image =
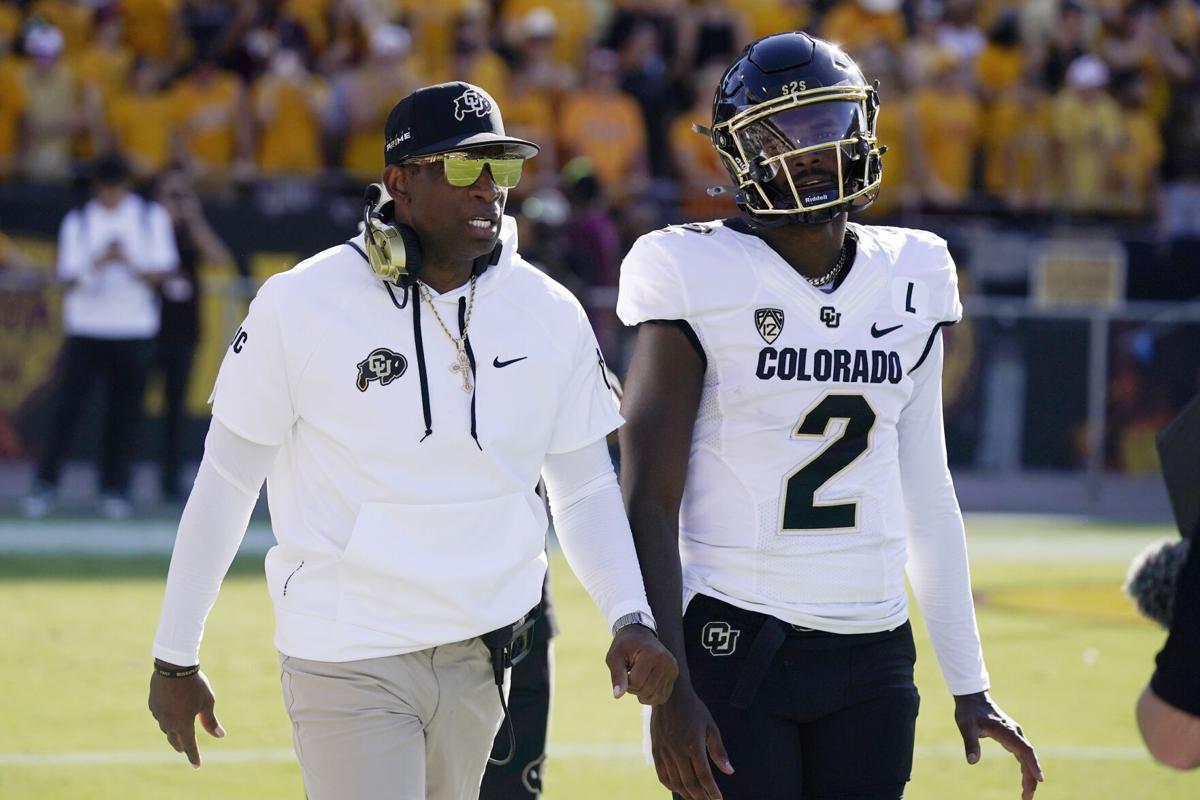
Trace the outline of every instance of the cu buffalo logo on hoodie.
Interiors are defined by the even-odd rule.
[[[357,364],[358,371],[356,385],[360,392],[365,392],[372,381],[378,381],[381,386],[385,386],[403,375],[407,369],[407,361],[404,356],[386,348],[376,348],[365,359]]]

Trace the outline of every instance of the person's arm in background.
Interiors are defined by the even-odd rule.
[[[649,602],[659,627],[659,638],[677,660],[680,672],[668,702],[653,709],[651,720],[652,749],[659,782],[690,800],[720,796],[709,766],[710,758],[724,773],[733,774],[715,721],[692,687],[686,659],[682,621],[682,575],[678,539],[679,512],[685,484],[693,428],[701,396],[705,365],[685,333],[671,323],[647,322],[638,326],[635,350],[625,384],[622,411],[627,423],[620,429],[622,489]]]
[[[248,93],[238,82],[235,103],[235,115],[232,123],[234,127],[235,151],[232,175],[235,179],[249,179],[257,177],[256,151],[258,140],[258,130],[255,124],[256,118],[253,102]]]
[[[1150,754],[1162,764],[1181,770],[1190,770],[1200,767],[1200,717],[1181,710],[1160,698],[1151,686],[1146,686],[1137,700],[1136,713],[1139,729]]]
[[[203,257],[205,263],[215,266],[236,265],[235,258],[223,240],[206,218],[200,199],[193,190],[189,190],[179,201],[179,220],[188,230]]]
[[[85,207],[71,211],[64,219],[59,229],[57,277],[62,290],[66,292],[87,281],[94,273],[89,243],[83,235],[82,216],[87,211]]]
[[[146,238],[133,256],[132,267],[140,279],[155,288],[179,269],[179,256],[172,222],[166,209],[156,202],[146,201],[147,205],[145,212],[148,218],[148,224],[144,230]]]
[[[1170,633],[1164,646],[1158,655],[1156,669],[1148,685],[1137,700],[1136,713],[1139,730],[1151,755],[1163,764],[1179,769],[1194,769],[1200,766],[1200,549],[1193,542],[1179,578]]]

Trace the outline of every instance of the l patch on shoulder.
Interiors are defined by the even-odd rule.
[[[403,355],[386,348],[376,348],[363,360],[357,364],[357,373],[356,385],[360,392],[365,392],[371,381],[378,381],[381,386],[385,386],[403,375],[407,369],[407,360]]]

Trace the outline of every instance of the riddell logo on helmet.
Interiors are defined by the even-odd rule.
[[[461,122],[467,114],[473,114],[478,117],[485,117],[492,112],[492,104],[486,96],[474,89],[468,89],[454,101],[455,107],[455,118]]]
[[[830,201],[836,198],[835,192],[830,191],[820,192],[822,193],[811,194],[803,197],[802,201],[805,206],[809,206]]]

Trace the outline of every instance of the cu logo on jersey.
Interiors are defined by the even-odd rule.
[[[773,344],[781,333],[784,323],[784,310],[776,308],[760,308],[755,310],[755,323],[759,334],[768,345]]]
[[[820,308],[819,315],[820,321],[830,328],[836,328],[840,326],[841,313],[837,312],[833,306],[824,306]]]
[[[714,656],[723,656],[732,654],[736,650],[737,641],[740,635],[740,630],[732,628],[729,623],[722,621],[710,621],[703,627],[701,635],[701,644]]]
[[[492,112],[492,103],[486,96],[474,89],[468,89],[454,101],[455,109],[455,116],[458,121],[463,121],[467,114],[473,114],[478,117],[485,117]]]
[[[404,374],[407,368],[407,361],[404,356],[385,348],[377,348],[369,354],[367,358],[357,364],[358,373],[356,383],[357,388],[362,392],[366,391],[371,381],[378,381],[382,387],[387,385]]]

